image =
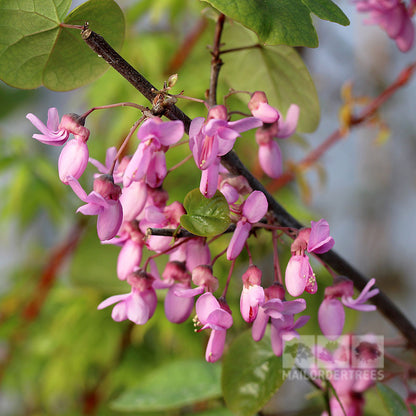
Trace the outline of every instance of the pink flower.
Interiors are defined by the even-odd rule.
[[[65,184],[69,184],[70,177],[71,178],[79,179],[84,172],[88,164],[89,157],[89,153],[87,145],[82,139],[76,138],[72,140],[69,140],[61,151],[58,162],[59,179]]]
[[[266,198],[262,192],[258,191],[253,191],[242,205],[242,214],[240,219],[237,223],[236,227],[227,250],[227,259],[232,260],[238,257],[248,237],[253,224],[261,220],[266,213],[268,208],[268,203]]]
[[[259,162],[264,172],[271,178],[278,178],[282,173],[282,159],[280,147],[274,139],[277,138],[283,139],[291,136],[295,132],[297,127],[300,109],[295,103],[289,107],[285,121],[279,111],[268,104],[267,98],[264,92],[260,91],[256,91],[252,96],[248,104],[248,106],[253,115],[258,118],[264,123],[256,132],[256,141],[259,146],[259,150],[258,154]]]
[[[192,312],[194,304],[193,297],[185,296],[182,295],[182,290],[186,290],[190,288],[191,275],[187,271],[184,262],[174,261],[168,262],[162,275],[163,279],[160,278],[156,268],[156,264],[152,262],[152,275],[156,277],[153,286],[156,289],[168,289],[164,302],[164,306],[165,314],[168,320],[173,323],[181,323],[187,320]]]
[[[153,277],[141,270],[138,270],[128,276],[127,281],[131,286],[131,292],[127,294],[113,296],[100,303],[97,308],[100,310],[115,303],[117,303],[114,307],[112,313],[112,318],[118,322],[128,319],[133,322],[139,325],[145,324],[153,315],[157,305],[157,297],[155,291],[152,286],[153,281]]]
[[[265,301],[259,308],[258,313],[253,323],[252,330],[252,337],[256,342],[262,339],[264,335],[268,321],[271,320],[272,328],[272,347],[275,354],[280,356],[283,349],[283,341],[289,340],[298,335],[295,329],[300,328],[309,320],[309,316],[304,316],[294,323],[293,315],[306,309],[306,303],[304,299],[297,299],[293,301],[285,301],[284,298],[285,293],[283,287],[277,283],[265,289]]]
[[[251,265],[246,272],[242,275],[243,287],[240,299],[240,308],[241,314],[243,318],[246,322],[253,322],[257,315],[259,307],[264,303],[265,298],[264,289],[260,286],[262,273],[260,269],[254,265]]]
[[[88,196],[76,178],[68,178],[68,183],[76,194],[86,205],[80,207],[77,211],[85,215],[97,215],[97,233],[100,240],[108,240],[114,237],[120,228],[123,217],[122,207],[119,200],[121,190],[119,186],[114,184],[111,177],[107,175],[103,175],[94,181],[94,189]]]
[[[218,289],[219,285],[218,280],[213,274],[212,267],[209,265],[200,265],[195,267],[192,271],[192,282],[198,287],[190,289],[176,288],[175,292],[177,296],[192,297],[201,294],[205,292],[214,292]]]
[[[68,130],[59,127],[59,117],[58,112],[56,108],[49,108],[48,113],[48,118],[46,127],[33,113],[27,113],[26,118],[43,134],[35,134],[31,137],[43,143],[55,146],[59,146],[65,143],[69,137],[70,132]]]
[[[384,30],[391,39],[395,40],[397,46],[402,52],[406,52],[411,49],[414,41],[414,26],[411,17],[414,12],[413,8],[414,4],[407,8],[404,2],[400,0],[359,0],[355,1],[358,12],[370,12],[370,18],[364,22],[368,24],[377,24]]]
[[[138,132],[139,145],[125,170],[123,181],[124,186],[129,186],[132,181],[138,181],[145,177],[147,182],[151,187],[156,188],[160,186],[167,173],[165,157],[165,152],[169,146],[178,142],[182,137],[184,133],[184,127],[182,121],[177,120],[163,122],[158,116],[145,121],[140,128]]]
[[[224,350],[226,335],[226,330],[232,326],[233,322],[231,312],[223,299],[217,300],[212,293],[208,292],[199,297],[196,303],[196,308],[197,320],[196,325],[203,326],[197,331],[199,332],[207,328],[212,328],[206,351],[206,361],[210,362],[214,362],[221,358]]]
[[[304,228],[299,231],[297,236],[291,246],[292,256],[287,265],[285,276],[285,282],[288,292],[293,296],[300,296],[304,290],[312,294],[317,292],[317,285],[316,278],[305,252],[320,254],[324,253],[330,250],[334,244],[334,240],[329,234],[329,226],[326,220],[322,219],[317,222],[311,221],[311,228]]]
[[[333,286],[328,286],[325,290],[325,297],[318,310],[318,320],[322,332],[329,340],[336,340],[342,333],[345,321],[345,315],[344,306],[363,312],[376,310],[376,306],[365,304],[366,301],[379,293],[379,289],[369,289],[375,284],[375,279],[371,279],[364,288],[360,295],[355,299],[352,298],[354,290],[352,281],[342,276],[338,276],[335,280]]]
[[[232,150],[236,139],[243,132],[261,125],[261,121],[253,117],[246,118],[232,122],[227,121],[227,111],[225,106],[218,105],[211,108],[208,113],[208,117],[206,121],[203,117],[199,117],[192,120],[189,133],[189,145],[194,157],[195,162],[198,168],[202,170],[202,174],[200,188],[202,194],[209,198],[214,195],[217,188],[219,171],[220,157]]]
[[[314,274],[311,266],[309,262],[309,258],[305,255],[292,255],[288,263],[285,274],[285,282],[286,288],[289,294],[295,297],[299,296],[306,290],[310,293],[316,293],[317,289],[316,278]]]
[[[330,250],[334,245],[334,239],[330,235],[329,225],[327,221],[322,219],[317,222],[311,221],[311,231],[309,237],[307,248],[308,252],[312,253],[321,254],[326,252]]]

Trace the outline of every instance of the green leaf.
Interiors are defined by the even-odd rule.
[[[101,75],[109,66],[92,51],[81,38],[79,30],[59,27],[69,9],[71,0],[45,0],[41,2],[7,0],[0,3],[0,26],[2,30],[2,40],[0,44],[0,78],[6,83],[14,87],[24,89],[32,89],[43,85],[51,90],[64,91],[74,89],[89,83]],[[87,21],[91,29],[100,34],[116,49],[121,47],[124,36],[124,18],[121,10],[114,0],[89,0],[71,12],[64,21],[67,24],[83,25]]]
[[[384,403],[385,407],[391,416],[408,416],[409,414],[408,410],[404,401],[396,392],[389,387],[381,383],[377,383],[377,390],[382,399]]]
[[[350,22],[348,18],[338,6],[330,0],[301,0],[310,10],[313,13],[321,19],[326,20],[340,24],[346,26],[350,24]]]
[[[309,8],[303,4],[301,0],[207,0],[211,5],[222,13],[245,26],[256,33],[261,41],[268,44],[283,44],[293,46],[299,46],[318,47],[318,41],[317,35],[311,20]]]
[[[113,410],[121,411],[154,411],[174,409],[221,396],[220,379],[221,368],[219,365],[207,363],[201,360],[188,360],[182,361],[171,362],[160,367],[150,374],[141,382],[139,386],[124,393],[112,403]]]
[[[199,189],[194,189],[187,194],[184,200],[184,207],[188,213],[181,216],[180,221],[182,227],[194,234],[201,236],[211,236],[220,234],[226,230],[230,223],[229,212],[229,206],[223,194],[218,191],[211,199],[206,198],[200,193]]]
[[[226,60],[222,70],[223,75],[230,87],[236,90],[246,90],[254,92],[258,90],[265,91],[270,104],[278,109],[285,117],[289,106],[293,103],[300,107],[300,115],[297,132],[312,132],[317,128],[320,118],[319,100],[315,86],[307,68],[299,55],[293,48],[286,46],[269,46],[271,47],[253,48],[232,55],[232,59]],[[227,28],[227,32],[231,42],[244,36],[240,28]],[[237,45],[241,45],[242,41],[237,41]],[[235,47],[234,42],[230,47]]]
[[[251,331],[246,331],[235,339],[228,350],[223,359],[223,367],[222,382],[224,398],[228,408],[237,416],[251,416],[261,409],[270,399],[273,395],[284,382],[281,357],[276,357],[273,353],[270,342],[270,336],[266,335],[261,341],[256,342],[252,339]]]
[[[205,0],[222,13],[234,20],[240,23],[257,34],[260,40],[266,44],[273,45],[279,44],[280,45],[318,47],[318,39],[310,14],[312,12],[322,19],[328,20],[345,25],[349,25],[349,20],[341,10],[331,0]]]

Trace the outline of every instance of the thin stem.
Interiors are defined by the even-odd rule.
[[[225,14],[220,14],[218,18],[216,26],[215,31],[214,43],[212,51],[211,69],[210,82],[208,101],[210,107],[216,105],[217,101],[216,97],[218,80],[219,74],[220,69],[223,63],[220,57],[220,42],[225,20]]]
[[[229,284],[231,280],[231,278],[234,268],[236,260],[237,259],[234,259],[231,264],[227,280],[222,294],[221,297],[225,299],[228,291]]]
[[[135,122],[131,129],[118,150],[116,155],[112,163],[109,174],[110,173],[112,175],[114,171],[117,161],[123,153],[130,139],[140,124],[146,117],[147,116],[142,116],[140,119]]]
[[[274,282],[279,282],[282,286],[283,284],[283,280],[280,266],[278,252],[277,241],[278,237],[275,230],[272,231],[273,252],[273,256],[274,276]]]
[[[80,117],[85,119],[88,116],[94,111],[96,110],[113,108],[118,107],[122,107],[127,106],[136,108],[143,112],[148,111],[150,112],[150,110],[144,106],[129,102],[123,102],[121,103],[117,103],[103,106],[99,106],[93,107],[83,114],[83,115]]]
[[[215,256],[211,262],[211,266],[213,266],[218,259],[226,253],[227,249],[225,249],[220,252],[220,253]]]
[[[227,49],[221,51],[220,54],[222,54],[234,52],[250,49],[257,48],[261,49],[262,47],[262,45],[258,44],[255,44],[251,45],[239,47]]]
[[[179,162],[168,170],[167,173],[168,174],[181,166],[191,159],[193,156],[194,155],[190,154],[188,156],[184,158],[181,162]]]

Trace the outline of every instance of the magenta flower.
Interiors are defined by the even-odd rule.
[[[211,108],[208,113],[208,117],[206,121],[203,117],[199,117],[192,120],[189,133],[189,145],[194,157],[195,162],[198,168],[202,170],[202,174],[200,188],[202,194],[208,198],[212,197],[217,189],[220,160],[220,157],[232,150],[236,139],[243,132],[261,125],[261,121],[253,117],[250,117],[232,122],[227,121],[227,111],[225,106],[218,105]]]
[[[268,208],[268,203],[266,198],[262,192],[258,191],[253,191],[242,205],[242,214],[240,219],[237,223],[236,227],[227,250],[227,259],[232,260],[238,257],[248,237],[253,224],[261,220],[266,213]]]
[[[124,186],[129,186],[132,181],[138,181],[145,177],[147,182],[151,187],[156,188],[160,186],[167,173],[165,158],[165,152],[169,146],[178,142],[182,137],[184,133],[184,127],[182,121],[177,120],[163,122],[158,116],[145,121],[140,128],[138,132],[138,138],[141,142],[126,168],[124,173],[123,182]]]
[[[181,292],[190,289],[190,285],[191,277],[187,270],[184,262],[174,261],[169,261],[166,266],[161,279],[158,275],[153,284],[154,289],[168,289],[164,302],[164,306],[165,314],[168,320],[173,323],[182,323],[188,319],[193,309],[194,303],[193,297],[185,296]],[[156,277],[156,271],[152,270],[152,274]],[[156,268],[155,263],[153,268]]]
[[[120,187],[114,184],[111,177],[107,175],[104,175],[94,180],[94,189],[88,196],[76,178],[68,178],[68,183],[76,194],[86,205],[80,207],[77,211],[85,215],[97,215],[97,233],[100,240],[108,240],[114,237],[120,229],[123,217],[122,207],[119,198],[121,191]]]
[[[127,187],[123,187],[120,198],[120,202],[123,208],[123,221],[134,221],[143,210],[146,204],[148,195],[147,188],[148,187],[143,180],[133,182]]]
[[[196,308],[197,320],[196,325],[202,325],[198,332],[210,327],[212,329],[208,343],[205,357],[207,362],[214,362],[221,358],[224,350],[226,335],[226,330],[232,326],[233,320],[229,309],[224,300],[217,300],[212,293],[208,292],[199,297],[196,303]]]
[[[353,299],[354,290],[352,281],[342,276],[338,276],[332,286],[328,286],[325,290],[325,297],[318,310],[318,320],[322,332],[329,340],[336,340],[342,333],[345,321],[345,315],[344,306],[353,309],[363,312],[376,310],[376,306],[365,304],[368,300],[379,293],[379,289],[369,289],[375,284],[375,279],[370,280],[356,299]]]
[[[330,250],[335,244],[334,240],[330,235],[329,225],[327,221],[321,218],[318,222],[311,221],[311,230],[308,241],[307,250],[310,253],[322,254]]]
[[[286,268],[285,275],[285,282],[286,288],[289,294],[295,297],[300,296],[305,290],[309,293],[316,293],[317,289],[316,277],[309,262],[309,258],[305,255],[292,255]]]
[[[56,108],[49,108],[48,113],[48,118],[46,127],[33,113],[27,113],[26,118],[43,134],[35,134],[31,137],[45,144],[56,146],[59,146],[65,143],[69,137],[69,131],[59,126],[59,117],[58,112]]]
[[[330,250],[334,244],[334,240],[329,234],[329,226],[326,220],[322,219],[317,222],[311,221],[311,228],[305,228],[301,229],[291,246],[292,256],[287,265],[285,276],[285,282],[288,292],[293,296],[300,296],[304,290],[312,294],[317,292],[317,285],[316,278],[305,252],[320,254],[324,253]]]
[[[261,281],[262,273],[260,269],[254,265],[250,265],[247,271],[242,275],[243,287],[240,299],[240,308],[241,314],[244,320],[249,323],[254,321],[257,315],[259,307],[264,303],[265,299],[264,289],[261,286]]]
[[[364,22],[368,24],[377,24],[384,30],[391,39],[395,40],[396,44],[400,51],[407,52],[413,46],[415,31],[411,17],[414,12],[413,7],[415,5],[410,5],[408,9],[402,0],[358,0],[354,2],[356,3],[357,11],[370,13],[370,17]]]
[[[285,293],[283,287],[277,283],[265,289],[265,302],[260,306],[252,327],[252,337],[256,342],[262,339],[266,329],[267,324],[271,319],[272,327],[272,347],[276,355],[281,355],[283,345],[283,341],[291,339],[290,336],[299,336],[295,330],[305,324],[309,318],[308,316],[301,317],[298,321],[294,322],[293,315],[306,309],[306,301],[303,299],[298,299],[291,301],[285,301],[284,298]]]
[[[61,151],[58,162],[59,179],[65,184],[69,184],[69,180],[72,178],[79,179],[87,167],[89,158],[89,153],[87,145],[82,139],[77,138],[69,140]]]
[[[256,132],[256,141],[259,146],[259,150],[258,154],[259,162],[264,172],[271,178],[278,178],[282,173],[282,159],[280,147],[274,139],[277,138],[283,139],[291,136],[295,132],[297,127],[300,109],[295,103],[289,107],[285,121],[279,111],[268,104],[267,98],[264,92],[260,91],[256,91],[252,96],[248,104],[248,106],[253,115],[258,118],[264,123]]]
[[[127,294],[112,296],[99,304],[97,308],[100,310],[115,303],[112,313],[112,317],[114,321],[119,322],[127,319],[139,325],[145,324],[154,314],[157,304],[157,298],[156,293],[152,286],[153,281],[153,277],[141,270],[138,270],[128,276],[127,281],[131,286],[131,292]]]
[[[205,292],[215,292],[219,286],[218,279],[213,275],[212,266],[208,265],[200,265],[195,267],[192,271],[192,282],[198,287],[194,288],[183,289],[176,288],[175,292],[177,296],[188,297],[193,297],[201,294]]]

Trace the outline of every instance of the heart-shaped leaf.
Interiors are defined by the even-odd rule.
[[[345,15],[331,0],[205,0],[222,13],[245,26],[256,33],[261,41],[270,45],[282,44],[292,46],[297,46],[318,47],[318,38],[309,13],[314,12],[318,17],[345,25],[349,24],[348,18]]]
[[[182,215],[180,220],[181,226],[196,235],[203,236],[211,236],[220,234],[226,230],[230,223],[229,212],[229,206],[223,194],[218,191],[216,193],[212,198],[206,198],[200,193],[199,189],[194,189],[187,194],[184,200],[184,207],[187,212],[187,214]]]
[[[251,331],[245,331],[233,341],[223,359],[223,364],[222,383],[224,398],[228,408],[237,416],[252,416],[266,404],[283,383],[285,378],[282,368],[282,362],[281,357],[274,356],[270,342],[270,336],[266,335],[261,341],[256,342],[252,339]]]
[[[125,392],[113,402],[112,406],[115,410],[122,411],[156,411],[180,408],[184,406],[221,396],[220,378],[221,366],[200,360],[188,360],[168,363],[150,373],[140,384],[140,385]]]
[[[50,0],[17,2],[13,0],[5,0],[0,2],[0,27],[2,27],[2,40],[0,46],[0,78],[6,83],[14,87],[24,89],[32,89],[43,85],[51,90],[64,91],[74,89],[89,83],[101,75],[109,66],[92,51],[81,38],[80,31],[60,26],[61,22],[68,24],[82,25],[87,21],[91,29],[100,34],[116,49],[121,47],[124,37],[124,16],[116,2],[112,0],[90,0],[75,9],[64,19],[71,5],[71,0]]]

